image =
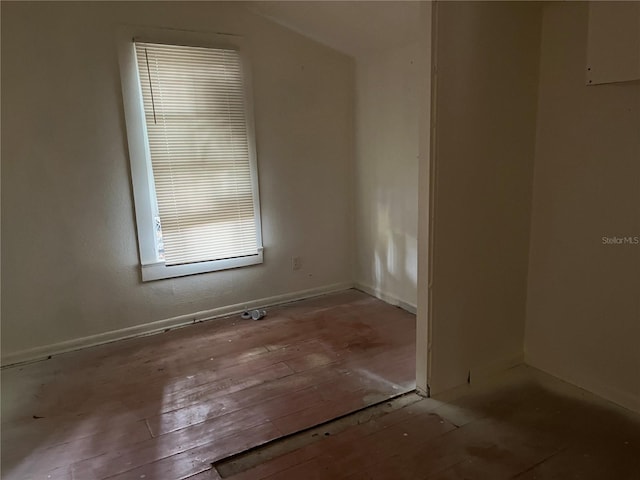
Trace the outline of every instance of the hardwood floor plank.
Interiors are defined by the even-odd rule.
[[[187,477],[186,480],[221,480],[221,478],[214,469],[209,469],[191,476]]]
[[[104,478],[155,465],[180,475],[196,475],[203,466],[193,459],[220,444],[223,453],[243,446],[242,436],[262,441],[302,428],[397,393],[400,388],[409,388],[414,375],[415,317],[357,291],[347,291],[269,309],[267,317],[259,322],[243,320],[236,316],[205,322],[154,336],[137,338],[61,355],[45,361],[2,370],[2,465],[7,479],[42,478],[43,473],[54,478]],[[178,462],[174,470],[167,466],[174,461]],[[263,434],[250,435],[255,429]]]
[[[258,403],[243,407],[239,402],[235,404],[229,403],[204,402],[149,418],[148,421],[153,435],[157,436],[202,423],[209,420],[234,412],[245,412],[248,407],[255,412],[260,411],[267,418],[278,418],[313,403],[319,402],[316,386],[297,391],[293,391],[289,394],[284,393],[274,398],[266,398]]]
[[[468,422],[458,428],[432,412],[440,409],[438,400],[426,399],[368,423],[354,426],[336,435],[270,460],[230,478],[234,480],[307,478],[360,480],[365,479],[419,479],[456,480],[466,478],[491,480],[549,478],[625,479],[630,480],[640,478],[640,417],[607,404],[602,406],[584,401],[584,392],[576,388],[573,396],[559,395],[535,382],[525,384],[508,382],[488,389],[471,389],[459,398],[449,399],[446,404],[467,410]]]
[[[411,389],[414,381],[415,327],[413,317],[356,291],[273,308],[262,322],[243,322],[234,317],[161,334],[56,357],[49,361],[2,370],[2,474],[7,480],[180,479],[220,479],[211,462]],[[230,480],[285,479],[485,479],[581,478],[635,480],[640,478],[640,418],[606,404],[585,401],[585,393],[531,375],[531,369],[514,369],[503,381],[474,386],[440,399],[425,399],[273,458],[234,476]]]
[[[310,470],[322,465],[320,478],[342,478],[371,465],[375,462],[401,452],[418,441],[425,442],[432,438],[438,437],[456,428],[436,415],[428,413],[413,415],[405,412],[401,415],[393,415],[380,417],[374,422],[349,428],[336,436],[329,437],[260,465],[251,470],[231,477],[234,480],[248,480],[254,478],[264,478],[275,479],[288,478],[295,473],[300,478],[316,475]]]
[[[182,479],[209,469],[213,461],[220,459],[274,439],[280,437],[280,432],[268,422],[263,424],[246,429],[237,430],[232,434],[225,437],[212,439],[208,442],[196,448],[192,448],[150,463],[146,463],[138,467],[115,475],[111,473],[105,474],[105,470],[97,471],[98,476],[94,478],[109,478],[115,480],[134,480],[142,478],[161,479]]]
[[[288,377],[293,373],[284,363],[278,363],[266,369],[253,373],[249,376],[233,377],[226,378],[200,386],[177,398],[170,396],[162,400],[162,406],[154,410],[167,413],[154,416],[147,416],[152,431],[155,435],[171,431],[162,427],[162,418],[173,418],[174,412],[178,412],[187,406],[200,405],[212,411],[217,409],[216,399],[273,381]],[[157,421],[161,423],[157,427]]]
[[[260,411],[254,411],[249,409],[235,412],[206,421],[191,427],[149,439],[127,447],[125,451],[118,449],[103,455],[74,464],[74,471],[78,473],[91,471],[96,478],[104,478],[190,450],[206,445],[226,445],[229,437],[233,438],[239,432],[258,431],[268,424],[269,432],[274,432],[274,438],[282,434],[269,422]]]
[[[104,454],[114,449],[120,449],[148,439],[152,437],[143,421],[139,421],[127,426],[125,430],[109,430],[68,442],[41,449],[36,452],[30,451],[20,451],[13,457],[3,455],[2,469],[11,469],[13,475],[27,477],[30,471],[46,471],[70,465],[75,462],[87,459]],[[21,460],[29,456],[29,462],[21,465]]]

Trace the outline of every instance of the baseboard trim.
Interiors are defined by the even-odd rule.
[[[472,368],[470,372],[471,380],[471,384],[478,380],[482,380],[495,375],[524,363],[524,352],[517,352],[498,359],[490,363],[476,368]]]
[[[463,371],[459,371],[454,375],[450,375],[445,379],[447,383],[432,378],[429,387],[429,394],[440,398],[468,388],[477,384],[481,384],[507,371],[524,363],[524,356],[523,352],[514,352],[511,354],[504,355],[489,362],[481,365],[471,366]]]
[[[353,283],[338,283],[320,287],[257,299],[249,300],[240,303],[173,317],[148,323],[79,338],[44,346],[27,349],[15,352],[2,356],[1,361],[2,368],[38,361],[60,354],[122,340],[161,333],[165,331],[226,316],[244,311],[245,307],[252,309],[257,308],[264,308],[354,288]]]
[[[354,288],[377,298],[383,301],[392,305],[397,306],[415,315],[417,313],[417,309],[416,305],[406,302],[398,298],[393,295],[387,293],[380,289],[356,282],[354,285]]]
[[[640,414],[640,396],[611,386],[583,375],[566,372],[561,369],[552,368],[544,363],[531,358],[527,355],[525,358],[525,364],[549,375],[586,391],[609,402],[611,402],[632,412]]]

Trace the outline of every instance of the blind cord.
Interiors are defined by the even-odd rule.
[[[154,119],[154,124],[158,125],[157,124],[157,123],[154,98],[153,92],[153,88],[150,74],[150,70],[148,56],[147,48],[145,48],[145,55],[147,70],[149,81],[150,90],[152,106],[153,113]]]

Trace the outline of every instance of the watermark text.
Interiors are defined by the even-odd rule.
[[[601,239],[603,245],[640,245],[640,236],[602,236]]]

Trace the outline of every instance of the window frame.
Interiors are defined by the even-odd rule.
[[[223,270],[264,263],[263,250],[257,162],[251,76],[251,72],[243,38],[237,35],[145,27],[123,26],[118,29],[117,38],[123,100],[134,200],[139,257],[143,281],[149,281]],[[242,67],[245,107],[245,114],[255,218],[257,249],[256,255],[175,265],[167,265],[157,257],[157,238],[155,230],[155,215],[157,203],[149,148],[134,41],[200,47],[231,49],[239,52]]]

